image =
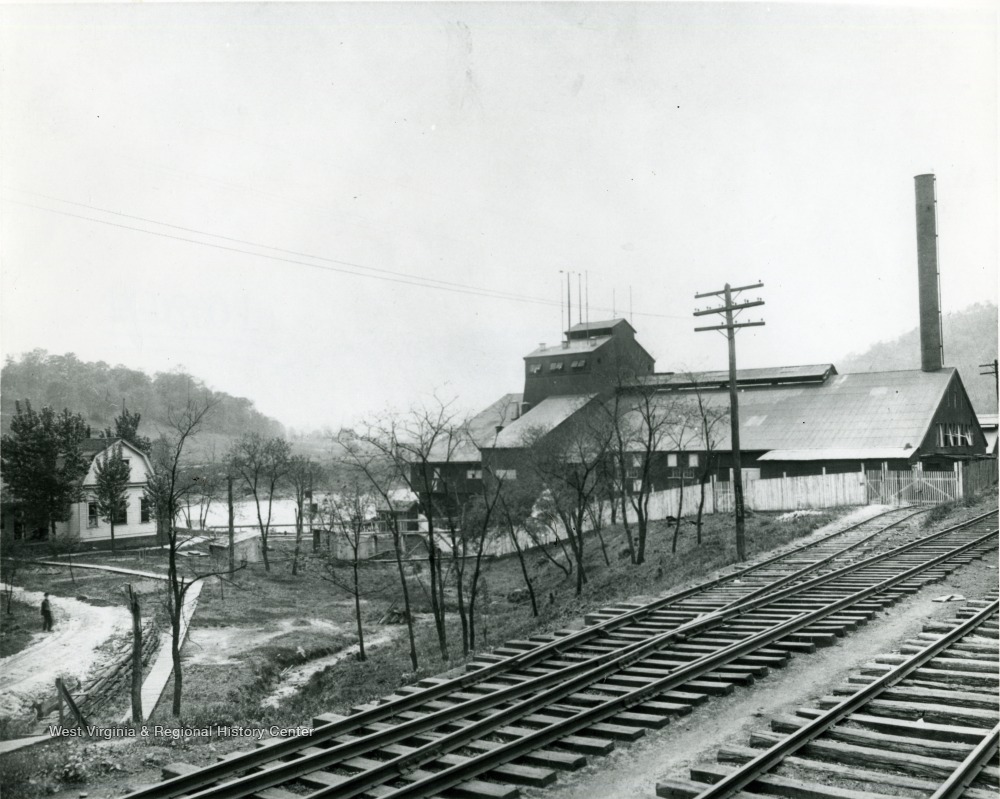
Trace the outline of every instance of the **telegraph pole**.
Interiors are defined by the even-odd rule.
[[[746,560],[745,543],[745,513],[742,482],[736,366],[735,333],[739,328],[765,325],[764,321],[746,322],[736,322],[734,315],[749,308],[764,305],[764,301],[759,298],[755,300],[734,303],[734,296],[744,291],[763,287],[763,282],[733,288],[727,283],[722,290],[696,294],[695,299],[723,296],[725,305],[707,309],[698,309],[693,313],[696,317],[711,314],[719,314],[725,318],[724,324],[695,328],[695,332],[716,331],[725,331],[728,341],[729,371],[729,387],[731,414],[731,430],[733,473],[733,489],[735,513],[737,558],[741,561]]]
[[[995,388],[998,401],[1000,403],[1000,376],[998,376],[998,359],[994,359],[991,363],[983,364],[979,365],[981,369],[985,369],[988,371],[981,371],[980,374],[986,376],[994,376],[995,380]]]

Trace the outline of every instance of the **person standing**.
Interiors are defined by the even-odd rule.
[[[43,631],[52,631],[53,619],[50,601],[48,592],[45,592],[41,607],[41,613],[43,620]]]

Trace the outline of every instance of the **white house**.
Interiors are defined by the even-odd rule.
[[[68,522],[57,524],[57,535],[69,534],[72,538],[77,536],[81,544],[109,542],[111,537],[111,525],[98,516],[95,490],[97,461],[112,449],[116,444],[121,443],[123,457],[130,467],[130,481],[128,486],[125,513],[115,520],[115,541],[136,543],[133,539],[156,536],[156,521],[144,495],[148,479],[153,470],[148,457],[136,447],[125,440],[89,439],[84,443],[84,452],[92,457],[88,472],[82,483],[84,499],[72,506]]]

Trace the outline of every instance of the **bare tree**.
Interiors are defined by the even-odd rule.
[[[266,572],[270,570],[268,538],[271,524],[273,499],[279,484],[289,472],[290,447],[287,441],[277,437],[265,438],[258,433],[252,432],[244,435],[234,443],[229,455],[231,469],[242,481],[245,488],[253,498],[261,537],[261,548]],[[266,517],[262,508],[262,502],[266,508]]]
[[[527,526],[530,521],[536,494],[524,484],[528,481],[505,481],[498,494],[498,512],[501,522],[508,534],[515,550],[526,589],[528,592],[534,617],[538,616],[537,598],[528,570],[524,552],[519,539],[519,532]],[[546,552],[542,546],[541,551]]]
[[[394,491],[399,482],[396,466],[377,449],[350,431],[342,431],[334,439],[343,453],[343,462],[345,466],[354,470],[362,477],[374,496],[390,509],[386,523],[393,540],[395,558],[403,601],[405,621],[407,626],[411,664],[414,671],[419,668],[414,634],[413,619],[405,568],[403,563],[404,547],[397,514],[392,513]]]
[[[542,502],[548,503],[563,525],[576,566],[576,594],[581,594],[586,581],[585,554],[587,510],[595,495],[601,488],[601,465],[608,454],[613,430],[605,417],[587,413],[577,424],[565,430],[552,432],[536,429],[527,430],[523,439],[529,461],[543,488]]]
[[[366,657],[361,599],[366,593],[371,595],[372,585],[362,586],[361,575],[361,566],[363,559],[363,542],[370,531],[374,500],[370,493],[364,490],[360,480],[354,480],[327,496],[322,509],[322,522],[331,534],[330,546],[320,554],[324,570],[323,578],[353,598],[359,650],[358,659],[365,661]],[[345,563],[350,575],[346,579],[343,573]],[[348,555],[342,558],[341,553]]]
[[[168,560],[167,591],[167,608],[171,629],[171,653],[174,676],[172,714],[176,717],[180,715],[183,679],[180,653],[182,620],[184,599],[188,590],[197,580],[223,572],[213,572],[186,577],[180,574],[178,566],[178,551],[182,541],[175,523],[182,503],[198,482],[191,477],[186,476],[182,467],[182,458],[185,446],[201,429],[206,417],[218,402],[207,395],[199,398],[189,397],[183,408],[167,410],[167,429],[153,445],[151,458],[154,470],[147,480],[146,496],[156,516],[159,528],[166,537]]]
[[[316,464],[309,458],[305,456],[293,456],[289,459],[288,468],[288,479],[295,493],[296,511],[295,543],[292,564],[292,576],[297,574],[302,539],[303,535],[305,514],[305,504],[307,497],[311,506],[313,502],[313,484],[317,471]]]
[[[713,404],[705,394],[694,373],[686,373],[692,385],[695,399],[694,408],[696,412],[695,423],[697,425],[703,457],[699,464],[698,474],[699,488],[699,503],[696,520],[696,539],[699,546],[702,542],[703,513],[705,502],[705,488],[713,471],[717,466],[717,451],[729,420],[729,409],[728,402],[724,404]]]
[[[367,425],[360,438],[394,465],[398,478],[418,499],[426,524],[431,606],[442,660],[449,660],[445,617],[444,584],[441,550],[438,539],[442,527],[448,528],[448,516],[456,513],[457,509],[449,506],[447,484],[443,469],[447,469],[462,438],[462,426],[449,404],[436,397],[431,405],[414,408],[405,415],[389,414]]]

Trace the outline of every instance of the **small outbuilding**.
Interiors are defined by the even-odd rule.
[[[256,530],[242,530],[234,533],[233,542],[235,556],[234,559],[237,564],[244,562],[249,563],[256,563],[262,560],[261,534]],[[229,546],[229,540],[228,533],[224,535],[209,545],[210,553],[213,557],[228,560]]]

